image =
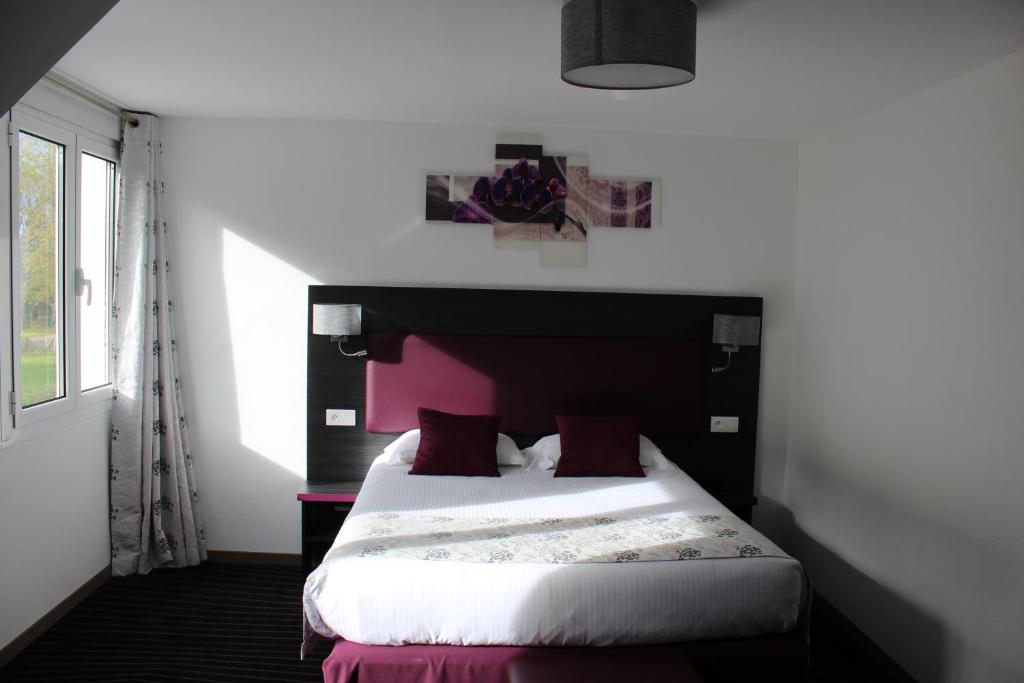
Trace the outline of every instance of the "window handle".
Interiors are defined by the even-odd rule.
[[[82,296],[84,292],[87,288],[86,303],[87,306],[91,305],[92,291],[92,284],[90,279],[84,277],[84,270],[81,268],[76,268],[76,295],[80,297]]]

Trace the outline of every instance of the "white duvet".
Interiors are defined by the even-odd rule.
[[[787,557],[719,558],[684,561],[558,564],[500,564],[352,556],[328,559],[306,579],[303,601],[307,625],[322,636],[372,644],[408,644],[598,646],[675,642],[701,639],[743,637],[786,632],[796,627],[805,590],[803,572],[797,560]],[[503,467],[500,478],[409,476],[408,465],[386,465],[382,456],[373,463],[349,517],[387,512],[468,517],[573,517],[627,513],[701,515],[728,514],[728,510],[679,469],[646,470],[647,478],[553,478],[553,471]]]

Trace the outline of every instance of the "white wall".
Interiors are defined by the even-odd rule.
[[[96,406],[102,409],[29,440],[18,442],[0,449],[0,647],[4,646],[109,564],[108,468],[109,412],[105,407]]]
[[[1021,628],[1024,623],[1024,422],[1022,418],[1024,313],[1024,52],[1020,52],[799,144],[799,226],[796,271],[796,329],[786,499],[796,518],[791,547],[808,566],[821,592],[923,681],[1019,681],[1024,674]]]
[[[426,170],[481,171],[493,164],[494,129],[487,127],[304,121],[165,119],[163,123],[164,163],[180,359],[210,549],[298,553],[299,510],[294,491],[303,479],[305,443],[305,312],[307,284],[393,284],[676,291],[765,296],[764,365],[759,457],[765,510],[781,496],[786,436],[796,199],[796,144],[790,143],[561,129],[541,130],[547,149],[589,153],[593,174],[660,177],[663,225],[653,231],[593,230],[586,269],[540,269],[536,250],[495,250],[487,227],[422,224],[423,174]]]

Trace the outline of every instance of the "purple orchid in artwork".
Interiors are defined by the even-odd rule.
[[[488,208],[508,206],[526,209],[542,215],[550,214],[556,231],[560,231],[567,220],[573,224],[585,235],[587,231],[583,223],[570,216],[556,204],[568,195],[568,189],[558,178],[542,179],[539,167],[522,157],[517,163],[503,171],[502,175],[489,178],[482,176],[475,182],[471,196],[456,208],[455,222],[485,223],[493,221],[493,212]]]

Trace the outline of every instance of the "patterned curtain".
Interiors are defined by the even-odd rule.
[[[122,134],[121,180],[114,273],[113,336],[114,391],[110,472],[111,562],[113,575],[146,574],[153,568],[195,565],[206,558],[206,545],[179,381],[165,239],[167,228],[163,218],[163,184],[160,171],[159,119],[151,115],[130,113],[125,116]]]

